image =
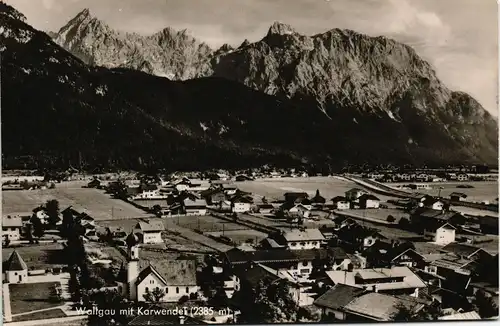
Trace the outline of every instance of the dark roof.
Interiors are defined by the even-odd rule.
[[[126,193],[129,195],[136,195],[140,193],[140,191],[139,187],[127,187],[126,189]]]
[[[324,249],[295,250],[281,249],[260,250],[252,251],[244,251],[234,248],[224,253],[229,263],[234,264],[240,264],[250,262],[258,263],[283,262],[297,262],[299,261],[313,259],[317,257],[326,258],[328,252]]]
[[[178,259],[176,260],[157,260],[153,261],[143,260],[139,260],[140,270],[138,280],[141,280],[154,270],[168,285],[176,286],[177,285],[185,286],[190,285],[196,285],[196,260],[190,260]]]
[[[347,191],[346,192],[346,193],[357,192],[366,192],[365,190],[358,188],[353,188]]]
[[[349,258],[346,252],[340,247],[331,247],[327,249],[332,255],[333,255],[334,259],[345,259]]]
[[[28,269],[26,264],[20,255],[16,250],[14,250],[7,261],[4,263],[2,269],[5,271],[19,271],[26,270]]]
[[[240,277],[247,282],[254,288],[258,285],[259,282],[264,280],[273,282],[281,278],[277,275],[272,273],[261,265],[260,264],[256,264],[245,270]]]
[[[224,190],[220,187],[216,188],[213,188],[205,190],[200,192],[200,195],[205,198],[205,197],[209,197],[215,194],[220,194],[218,193],[225,195]]]
[[[467,195],[465,193],[457,192],[453,192],[448,196],[453,197],[458,197],[467,198]]]
[[[275,207],[271,204],[265,204],[264,203],[256,205],[260,208],[268,208],[272,209]]]
[[[444,221],[447,221],[454,217],[461,215],[460,213],[451,211],[446,212],[432,209],[428,208],[421,208],[414,211],[413,215],[417,215],[421,217],[428,218],[432,218]]]
[[[237,194],[231,198],[230,201],[233,203],[253,203],[253,199],[247,196],[244,196],[240,194]]]
[[[288,192],[283,195],[286,197],[290,196],[297,197],[304,197],[308,198],[310,196],[305,192]]]
[[[341,309],[357,297],[365,292],[365,290],[361,288],[351,286],[338,283],[314,301],[314,305],[321,307],[329,308],[335,310]]]
[[[142,191],[146,191],[157,190],[158,188],[158,186],[153,184],[145,184],[147,185],[142,185],[141,188]]]
[[[361,195],[358,199],[361,201],[368,200],[380,200],[379,198],[371,194],[365,194]]]
[[[341,201],[346,201],[346,198],[343,196],[338,196],[334,197],[330,200],[335,203]]]
[[[456,243],[450,243],[441,249],[441,251],[454,253],[455,254],[461,256],[469,257],[470,256],[479,250],[483,250],[480,248],[464,244]]]
[[[423,204],[426,206],[431,206],[437,202],[441,202],[442,201],[438,199],[433,197],[427,197],[423,200]]]

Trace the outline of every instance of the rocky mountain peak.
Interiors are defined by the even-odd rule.
[[[0,1],[0,15],[5,15],[13,19],[15,19],[23,22],[26,23],[26,17],[21,13],[9,5],[5,3],[2,1]]]
[[[250,43],[248,39],[245,39],[240,45],[238,48],[239,49],[241,49],[248,46],[249,44],[250,46]]]
[[[268,31],[267,36],[276,35],[290,35],[298,33],[289,25],[278,21],[275,21],[270,27]]]

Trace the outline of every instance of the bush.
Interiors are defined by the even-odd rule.
[[[183,295],[179,300],[178,302],[179,304],[183,304],[189,301],[189,297],[187,295]]]
[[[396,219],[395,218],[394,216],[390,215],[388,215],[387,220],[387,222],[392,223],[394,223]]]

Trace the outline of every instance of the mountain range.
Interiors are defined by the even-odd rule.
[[[370,163],[415,164],[496,163],[498,156],[498,125],[490,114],[467,93],[451,91],[439,81],[433,68],[410,47],[384,37],[371,37],[348,30],[335,29],[313,36],[301,35],[288,25],[276,21],[261,40],[253,43],[246,40],[236,49],[227,44],[216,50],[184,32],[167,28],[148,36],[116,31],[84,9],[56,33],[45,33],[32,28],[21,13],[0,2],[0,50],[2,57],[2,87],[3,151],[4,161],[11,165],[70,165],[130,168],[149,167],[192,168],[253,166],[268,163],[281,165],[326,164],[330,166]]]

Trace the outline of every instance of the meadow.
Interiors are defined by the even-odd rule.
[[[113,198],[102,190],[83,188],[76,183],[57,184],[55,189],[51,189],[18,191],[2,191],[2,209],[3,215],[21,213],[28,213],[37,207],[52,199],[58,199],[61,211],[71,205],[77,209],[81,209],[98,221],[100,220],[121,219],[125,219],[152,216],[124,201]]]

